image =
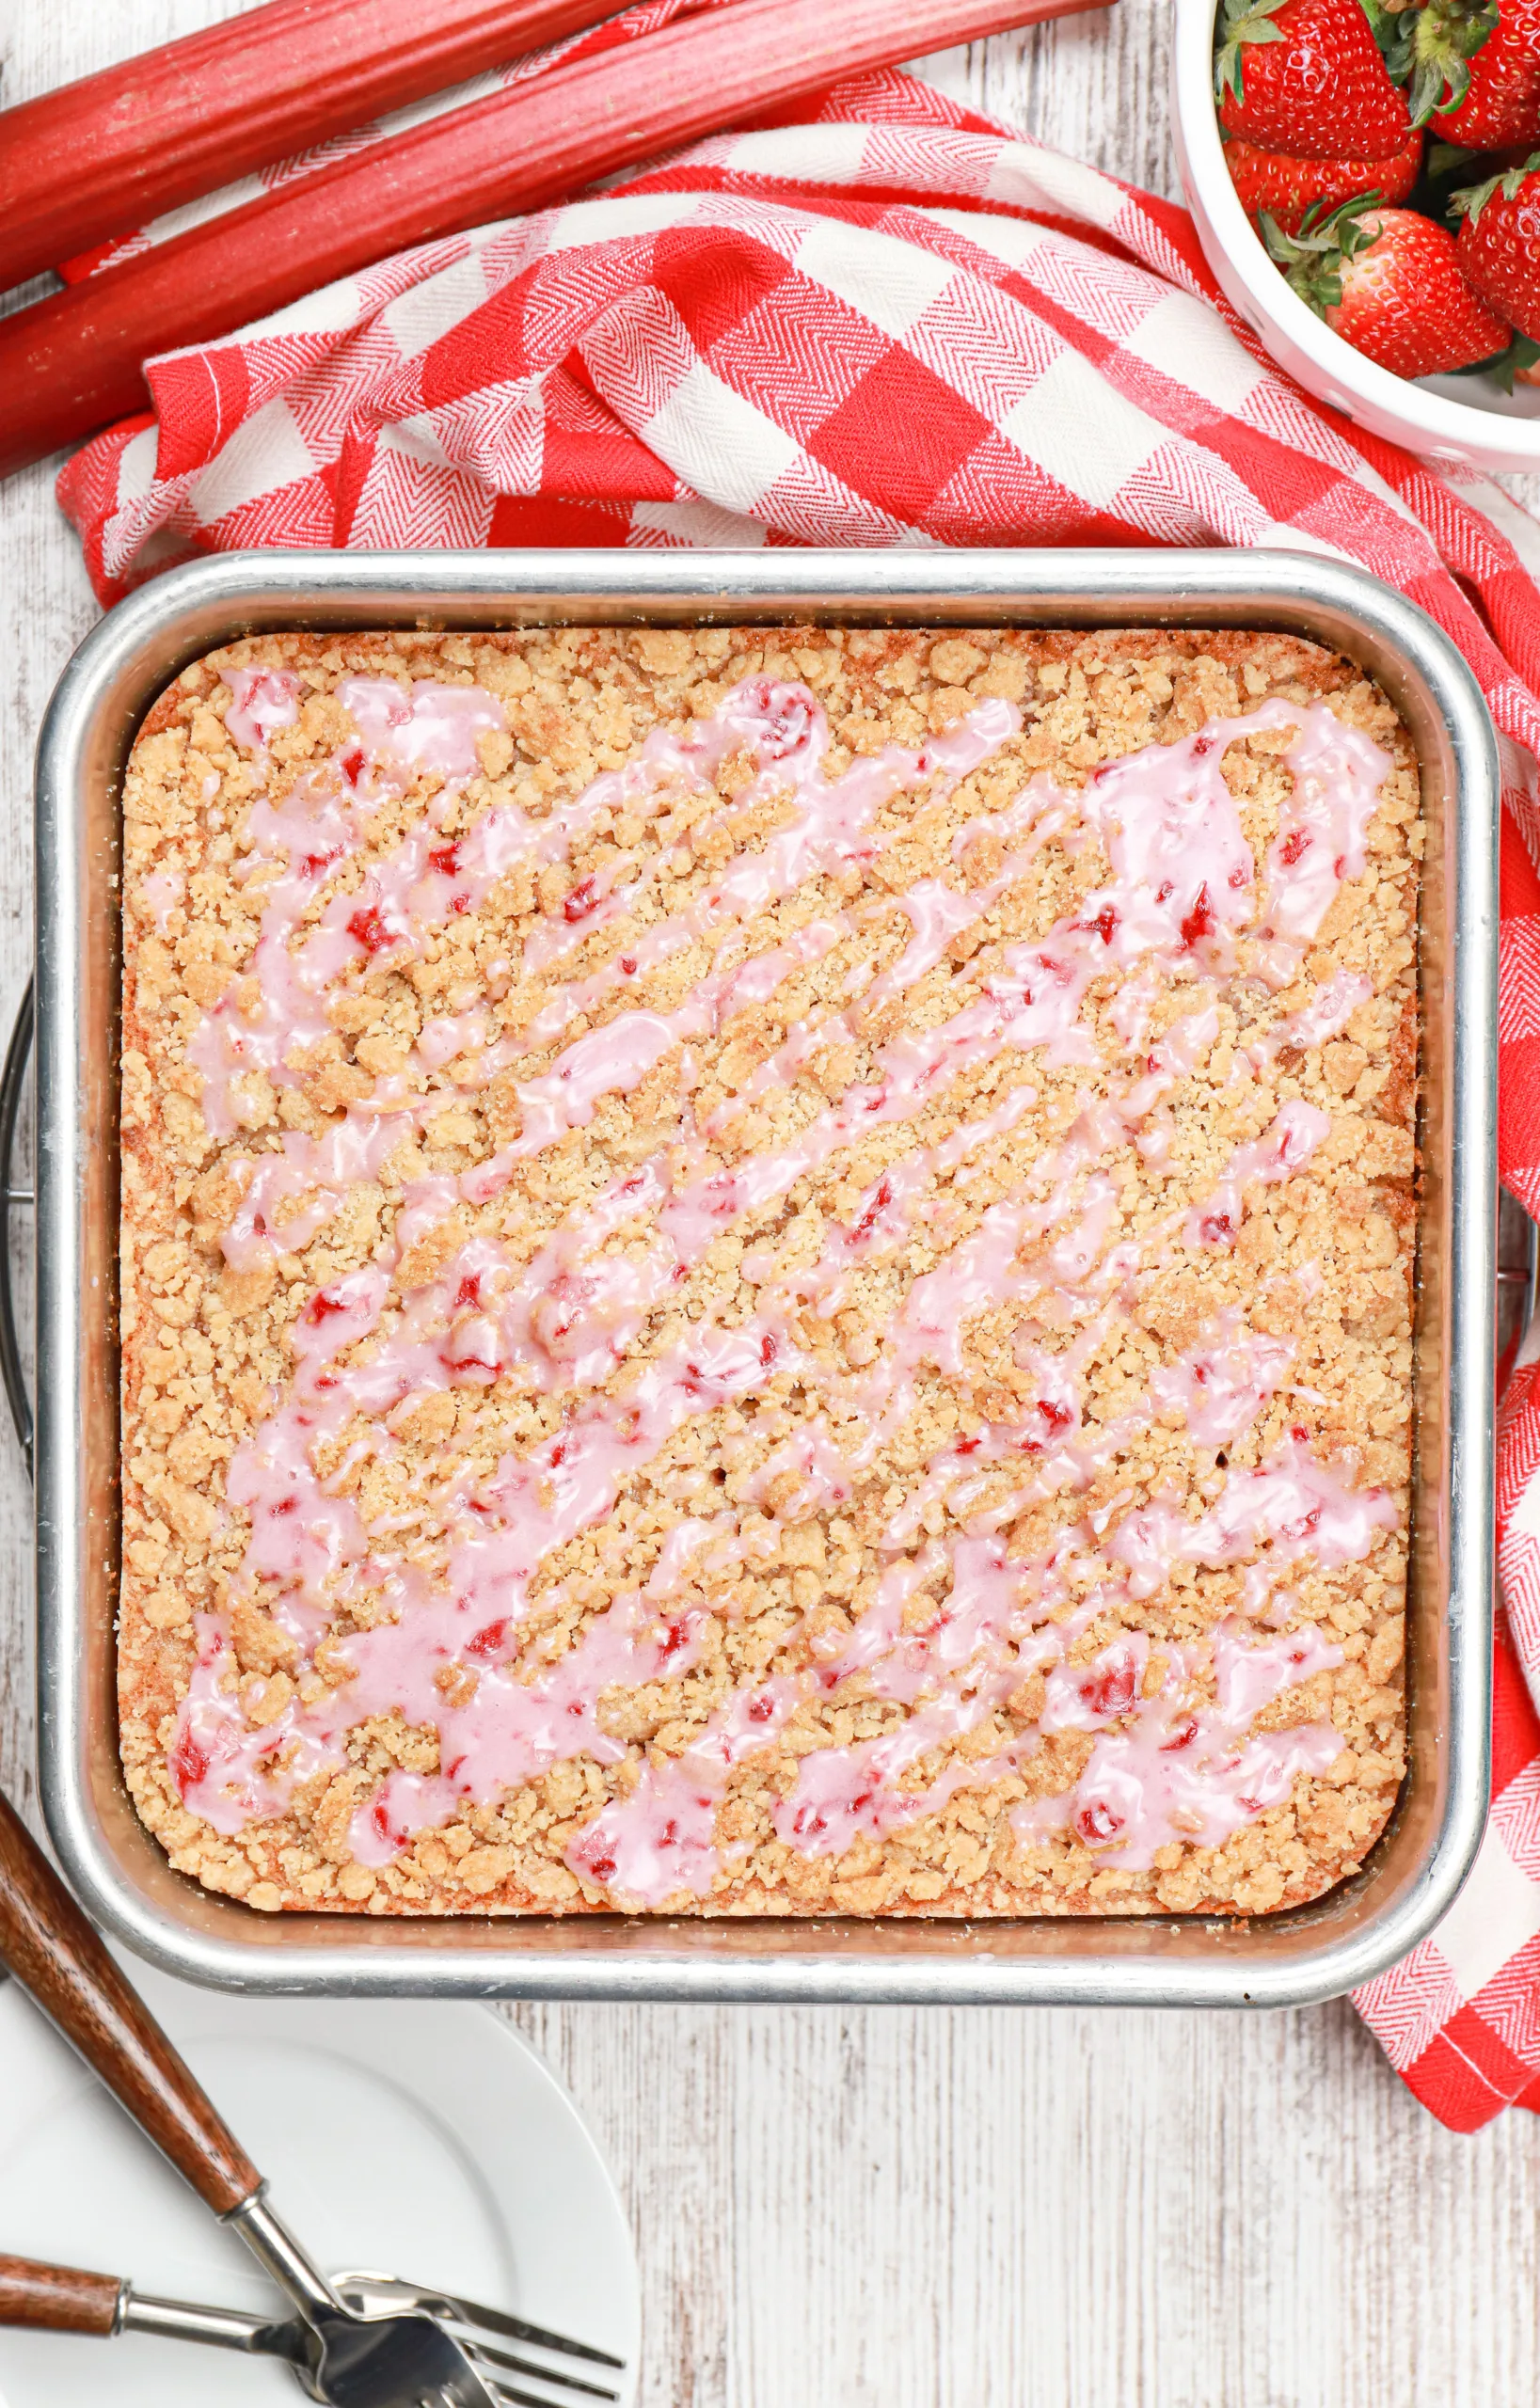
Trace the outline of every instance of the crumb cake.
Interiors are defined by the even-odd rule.
[[[1387,698],[1345,659],[1278,635],[744,628],[253,638],[191,664],[149,714],[126,777],[121,1151],[122,1558],[119,1658],[122,1757],[138,1811],[178,1869],[262,1910],[796,1915],[1258,1914],[1314,1898],[1359,1865],[1402,1777],[1416,1192],[1418,771]]]

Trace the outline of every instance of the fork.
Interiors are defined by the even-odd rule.
[[[306,2368],[308,2328],[300,2318],[274,2321],[252,2314],[148,2295],[118,2277],[0,2255],[0,2326],[105,2337],[135,2333],[279,2359],[299,2373]],[[578,2355],[608,2367],[623,2363],[507,2314],[372,2273],[341,2273],[332,2281],[343,2303],[361,2312],[421,2308],[470,2329],[464,2342],[494,2400],[513,2408],[581,2408],[563,2393],[610,2403],[617,2400],[615,2391],[474,2337],[479,2331],[518,2340],[527,2347]],[[510,2373],[549,2387],[536,2393],[508,2380]]]
[[[333,2408],[500,2408],[510,2390],[492,2371],[501,2361],[500,2339],[529,2340],[555,2353],[619,2369],[623,2361],[471,2302],[372,2275],[354,2278],[348,2296],[323,2273],[269,2204],[263,2178],[6,1800],[0,1797],[0,1956],[44,2013],[214,2214],[237,2235],[298,2312],[283,2325],[234,2317],[224,2311],[187,2311],[219,2319],[225,2347],[262,2348],[261,2342],[231,2337],[243,2324],[291,2336],[293,2347],[267,2345],[289,2362],[310,2397]],[[110,2333],[130,2321],[123,2286],[115,2279],[48,2269],[56,2303],[72,2296],[95,2321],[62,2328]],[[559,2370],[542,2371],[548,2384],[584,2395],[596,2387]],[[109,2291],[115,2304],[108,2323],[101,2322]],[[208,2329],[179,2337],[218,2338]]]

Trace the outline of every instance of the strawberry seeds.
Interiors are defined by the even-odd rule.
[[[1296,294],[1363,356],[1407,378],[1484,367],[1504,383],[1535,381],[1540,355],[1540,0],[1224,0],[1216,27],[1215,96],[1231,181],[1270,254]]]

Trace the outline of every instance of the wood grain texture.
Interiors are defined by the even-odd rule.
[[[1411,2101],[1345,2004],[1282,2015],[551,2006],[505,2009],[570,2084],[615,2173],[637,2233],[645,2295],[645,2408],[1528,2408],[1540,2380],[1540,2121],[1514,2114],[1471,2141],[1448,2135]],[[1166,119],[1167,0],[1122,0],[1115,10],[926,63],[944,87],[1130,180],[1175,192]],[[0,572],[8,635],[0,675],[0,1013],[19,992],[29,952],[27,775],[39,718],[55,677],[93,612],[77,554],[40,467],[0,488]],[[88,0],[67,9],[0,0],[5,94],[15,99],[232,11],[213,0]],[[0,1775],[18,1800],[29,1795],[31,1715],[25,1501],[13,1450],[0,1448]]]
[[[70,2268],[44,2265],[0,2255],[0,2325],[104,2337],[113,2334],[123,2288],[118,2278]]]

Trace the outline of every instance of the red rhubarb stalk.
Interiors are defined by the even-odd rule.
[[[266,5],[0,113],[0,290],[236,179],[612,14],[617,0],[268,0]]]
[[[751,0],[676,24],[621,51],[595,54],[410,130],[262,197],[0,321],[0,476],[146,404],[142,361],[164,351],[214,341],[405,247],[552,202],[604,175],[764,114],[842,76],[1085,8],[1085,0]]]

